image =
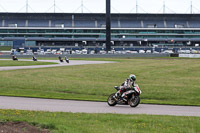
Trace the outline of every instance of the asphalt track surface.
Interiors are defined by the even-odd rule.
[[[14,97],[0,96],[0,109],[9,109],[30,110],[40,111],[61,112],[86,113],[106,113],[127,114],[140,114],[161,115],[165,115],[186,116],[196,116],[200,117],[200,107],[198,106],[181,106],[163,105],[141,104],[138,107],[134,108],[129,107],[131,106],[125,105],[119,105],[112,107],[108,106],[106,102],[98,102],[84,101],[64,100],[48,99],[32,98]],[[6,70],[27,69],[40,68],[51,67],[68,66],[75,65],[96,64],[109,63],[113,63],[115,62],[99,61],[70,61],[69,65],[67,62],[61,63],[59,61],[55,60],[41,60],[39,61],[46,62],[54,62],[59,64],[52,65],[48,65],[26,66],[18,66],[4,67],[0,67],[0,70]],[[22,59],[19,61],[32,61],[30,60],[22,60]],[[0,59],[0,60],[4,60],[4,59]]]
[[[110,63],[114,63],[116,62],[106,61],[86,61],[80,60],[82,61],[78,60],[70,60],[70,63],[62,62],[61,62],[58,60],[39,60],[37,61],[44,62],[50,62],[57,63],[59,64],[47,65],[42,65],[26,66],[12,66],[0,67],[0,71],[7,70],[12,70],[23,69],[27,69],[42,68],[53,67],[68,66],[79,65],[94,64],[101,64]],[[19,61],[33,61],[31,60],[23,59],[19,59]],[[0,59],[1,60],[12,60],[10,59]]]
[[[48,99],[30,98],[16,97],[12,97],[0,96],[0,108],[3,109],[8,109],[29,110],[40,111],[59,112],[63,112],[84,113],[105,113],[126,114],[140,114],[161,115],[165,115],[186,116],[196,116],[200,117],[200,107],[188,106],[180,106],[162,105],[139,104],[136,108],[131,108],[130,106],[126,105],[117,105],[113,107],[107,106],[109,105],[105,102],[100,102],[82,101],[64,100]]]

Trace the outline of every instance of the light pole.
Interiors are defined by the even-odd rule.
[[[111,18],[110,11],[110,0],[106,0],[106,50],[107,52],[111,50],[111,21],[110,23]]]

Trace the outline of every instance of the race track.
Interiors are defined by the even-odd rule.
[[[108,106],[106,102],[98,102],[82,101],[64,100],[48,99],[30,98],[16,97],[12,97],[0,96],[0,109],[9,109],[30,110],[41,111],[60,112],[64,112],[85,113],[106,113],[127,114],[140,114],[161,115],[165,115],[186,116],[196,116],[200,117],[200,107],[188,106],[178,106],[164,105],[160,105],[140,104],[138,107],[134,108],[129,107],[131,106],[125,105],[119,105],[112,107]]]
[[[57,63],[59,64],[47,65],[42,65],[26,66],[12,66],[0,67],[0,71],[5,70],[12,70],[23,69],[27,69],[42,68],[53,67],[66,66],[79,65],[94,64],[100,64],[111,63],[115,63],[117,62],[105,61],[93,61],[77,60],[70,60],[70,63],[66,63],[66,62],[61,63],[60,61],[56,60],[39,60],[37,61],[44,62],[50,62]],[[31,60],[23,59],[19,59],[19,61],[33,61]],[[10,59],[0,59],[1,60],[12,60]]]
[[[40,111],[61,112],[72,112],[77,113],[75,112],[84,113],[107,113],[128,114],[142,114],[161,115],[165,115],[186,116],[196,116],[200,117],[200,108],[199,106],[193,107],[195,106],[180,106],[162,105],[140,104],[139,106],[135,108],[131,108],[130,106],[126,105],[118,105],[114,107],[112,107],[108,106],[106,102],[96,102],[82,101],[64,100],[46,99],[32,98],[14,97],[0,96],[0,109],[9,109],[30,110]],[[113,63],[115,62],[101,61],[75,61],[71,60],[69,64],[65,63],[61,63],[57,60],[41,60],[39,61],[46,62],[55,62],[59,64],[51,65],[47,65],[25,66],[18,66],[0,67],[0,71],[5,70],[27,69],[40,68],[51,67],[68,66],[75,65],[96,64],[109,63]],[[20,59],[20,61],[33,61],[31,60],[24,60]],[[6,60],[4,59],[0,59],[1,60]]]

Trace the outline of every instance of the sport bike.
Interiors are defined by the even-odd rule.
[[[121,95],[123,96],[115,96],[116,93],[111,94],[108,98],[107,101],[108,105],[111,106],[115,106],[116,104],[123,105],[130,105],[131,107],[135,107],[139,105],[140,101],[140,94],[142,93],[138,85],[133,86],[135,87],[129,89],[125,92]],[[118,91],[121,89],[117,86],[113,87]]]

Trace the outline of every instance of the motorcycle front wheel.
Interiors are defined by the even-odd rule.
[[[107,102],[109,106],[114,106],[118,103],[117,102],[114,97],[115,95],[115,93],[112,94],[108,97]]]
[[[140,101],[140,97],[138,96],[134,96],[130,99],[129,99],[128,103],[131,107],[135,107],[139,105]]]

